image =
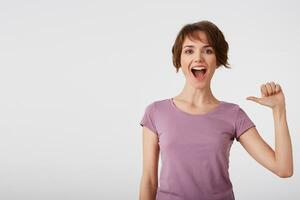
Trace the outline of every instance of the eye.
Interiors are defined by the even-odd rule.
[[[192,51],[193,50],[189,49],[184,51],[186,54],[190,54]]]
[[[211,49],[206,49],[206,51],[205,52],[209,54],[212,54],[213,52],[213,50]]]

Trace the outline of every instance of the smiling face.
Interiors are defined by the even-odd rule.
[[[181,67],[184,74],[187,82],[192,85],[196,88],[202,88],[210,86],[210,82],[215,71],[216,67],[216,57],[214,49],[209,45],[206,35],[203,31],[197,31],[198,36],[201,40],[197,40],[187,37],[185,39],[182,46],[181,59]]]

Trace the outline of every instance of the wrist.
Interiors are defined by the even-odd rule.
[[[273,112],[285,112],[286,109],[285,104],[279,104],[281,105],[276,105],[273,107],[272,108]]]

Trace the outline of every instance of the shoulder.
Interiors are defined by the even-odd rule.
[[[165,99],[160,99],[152,101],[148,106],[151,107],[148,109],[150,109],[154,116],[155,116],[159,117],[172,115],[173,110],[172,106],[172,102],[171,98],[163,98]]]
[[[162,99],[151,101],[148,105],[148,107],[151,107],[153,109],[158,109],[166,106],[170,103],[170,99],[168,98],[164,99]]]
[[[231,111],[235,111],[236,112],[239,108],[240,110],[240,108],[239,104],[233,102],[223,101],[222,100],[225,109]]]
[[[238,120],[248,119],[249,117],[247,113],[246,108],[245,110],[242,106],[238,105],[240,104],[229,102],[224,103],[227,104],[228,108],[230,108],[232,109],[228,109],[232,115],[231,115],[233,119]]]
[[[235,120],[238,119],[243,118],[247,115],[246,111],[241,107],[243,106],[240,106],[240,104],[234,102],[230,102],[224,101],[226,102],[222,101],[224,102],[223,111],[225,113],[229,116],[231,116],[231,118]]]

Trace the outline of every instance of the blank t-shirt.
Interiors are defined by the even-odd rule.
[[[161,168],[157,193],[156,200],[233,200],[235,199],[228,171],[229,167],[229,161],[230,149],[234,139],[239,140],[239,136],[247,130],[255,125],[240,106],[236,104],[223,101],[213,110],[204,114],[190,114],[178,108],[174,103],[172,98],[151,102],[146,108],[140,124],[148,128],[158,136],[161,159]]]

